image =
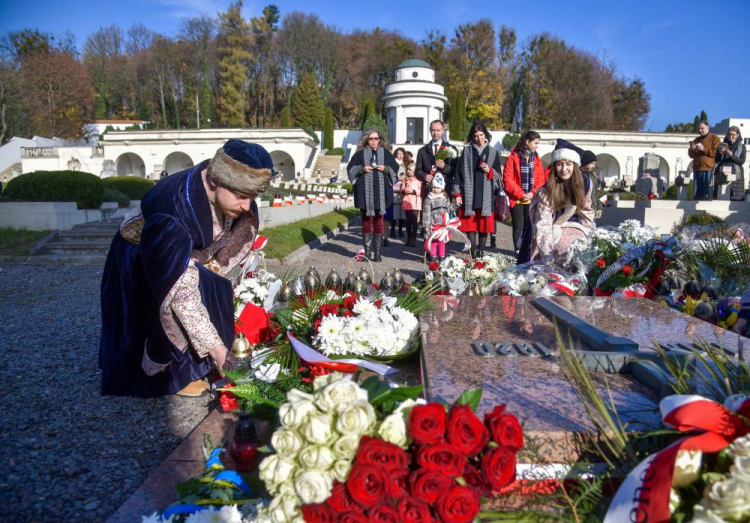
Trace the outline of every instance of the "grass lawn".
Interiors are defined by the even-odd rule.
[[[39,231],[17,230],[9,228],[0,228],[0,255],[24,256],[29,255],[31,249],[36,243],[49,234],[49,231]]]
[[[265,251],[268,258],[275,259],[280,259],[288,255],[300,247],[333,230],[342,224],[346,223],[359,214],[359,209],[353,207],[328,213],[320,216],[273,228],[264,229],[259,233],[267,237],[269,241]]]

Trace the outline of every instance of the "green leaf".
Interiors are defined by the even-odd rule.
[[[469,389],[463,392],[454,405],[469,405],[472,410],[476,411],[479,405],[483,391],[481,387],[477,389]]]
[[[265,445],[257,449],[259,453],[265,454],[269,454],[274,453],[274,449],[269,445]]]
[[[222,370],[223,374],[228,378],[233,381],[235,381],[246,378],[246,374],[245,373],[241,371],[231,370]]]

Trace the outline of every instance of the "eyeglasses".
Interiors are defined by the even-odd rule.
[[[380,141],[380,138],[378,137],[372,137],[368,138],[368,141]]]

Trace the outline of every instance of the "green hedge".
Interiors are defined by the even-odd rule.
[[[640,193],[627,191],[612,191],[607,193],[608,197],[613,199],[614,194],[619,195],[620,200],[648,200],[647,196]]]
[[[664,199],[671,200],[678,200],[678,186],[672,185],[664,192]],[[692,200],[694,188],[694,184],[692,179],[687,186],[687,200]]]
[[[130,202],[128,196],[119,191],[115,189],[109,188],[105,188],[104,197],[104,202],[114,202],[118,203],[118,207],[127,207]]]
[[[685,218],[684,223],[685,226],[696,225],[726,224],[726,221],[723,219],[710,213],[704,211],[700,214],[690,215]]]
[[[327,156],[343,156],[345,153],[343,148],[337,147],[329,150],[324,154]]]
[[[132,200],[141,200],[144,194],[153,187],[154,183],[153,181],[134,176],[121,176],[108,178],[103,180],[104,187],[114,189],[122,193]]]
[[[340,186],[341,188],[346,190],[349,194],[353,193],[353,185],[350,183],[345,183]]]
[[[76,202],[78,208],[90,209],[99,208],[103,202],[104,194],[104,187],[101,180],[98,176],[88,173],[73,171],[36,171],[31,173],[23,174],[11,180],[4,191],[4,195],[11,200],[20,201],[53,202]]]

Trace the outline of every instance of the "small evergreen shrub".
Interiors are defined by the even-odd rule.
[[[698,225],[699,226],[717,224],[726,224],[725,220],[717,216],[707,212],[703,212],[701,213],[687,216],[684,220],[684,226]]]
[[[353,193],[353,185],[350,183],[345,183],[340,186],[341,188],[346,190],[349,194]]]
[[[124,194],[131,200],[141,200],[144,194],[153,187],[154,183],[153,181],[134,176],[120,176],[103,179],[102,182],[105,188],[114,189]]]
[[[330,149],[324,154],[327,156],[343,156],[345,153],[343,149],[344,148],[337,147],[335,148]]]
[[[115,189],[109,188],[105,188],[104,195],[104,202],[114,202],[118,203],[118,207],[127,207],[130,202],[130,198],[123,193]]]
[[[34,172],[20,175],[9,182],[4,192],[7,198],[17,201],[44,202],[75,202],[80,209],[95,209],[101,206],[104,196],[104,187],[100,178],[93,174],[75,171],[36,171]]]

